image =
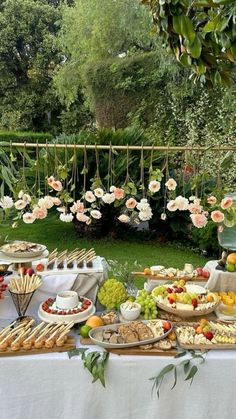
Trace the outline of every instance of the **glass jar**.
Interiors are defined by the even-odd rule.
[[[236,224],[232,223],[233,225],[230,227],[223,225],[218,228],[218,241],[221,247],[227,250],[236,251]],[[234,193],[226,195],[226,197],[231,197],[233,200],[233,204],[235,208],[236,206],[236,193]]]

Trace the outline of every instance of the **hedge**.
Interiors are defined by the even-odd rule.
[[[27,132],[6,131],[0,131],[0,142],[6,141],[19,142],[27,142],[36,143],[37,141],[40,143],[45,143],[46,141],[51,142],[54,138],[52,134],[48,133]]]

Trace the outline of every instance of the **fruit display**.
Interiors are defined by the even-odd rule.
[[[20,350],[24,350],[30,352],[31,350],[44,348],[47,349],[51,349],[54,347],[62,347],[66,342],[68,338],[68,334],[75,323],[57,325],[59,324],[51,324],[47,325],[43,322],[36,326],[34,324],[36,323],[33,319],[28,322],[22,322],[18,325],[16,321],[12,323],[3,329],[0,333],[0,351],[15,352]]]
[[[172,326],[169,322],[165,322],[161,320],[153,320],[149,321],[136,321],[125,323],[118,324],[114,325],[104,326],[100,328],[91,330],[89,333],[89,335],[93,342],[103,347],[108,348],[114,348],[136,346],[142,344],[150,344],[160,340],[166,337],[172,330]]]
[[[214,345],[217,350],[217,345],[228,344],[236,345],[236,323],[228,324],[224,324],[212,321],[208,321],[207,319],[201,319],[199,322],[191,324],[186,324],[177,326],[175,330],[177,335],[178,341],[181,346],[187,347],[191,347],[194,345],[209,345],[213,347]]]
[[[120,304],[125,301],[126,301],[127,297],[127,293],[125,288],[123,284],[119,281],[115,279],[108,279],[104,281],[104,282],[100,287],[98,293],[98,299],[100,303],[108,309],[119,308]]]
[[[171,309],[176,312],[180,311],[187,315],[188,313],[192,314],[198,312],[204,311],[204,310],[209,312],[213,311],[220,301],[218,295],[215,293],[210,292],[204,288],[198,285],[185,283],[184,279],[180,279],[182,280],[176,281],[172,284],[167,284],[156,287],[152,290],[152,295],[156,302],[159,307],[165,310]]]
[[[144,317],[145,320],[154,319],[156,319],[158,313],[156,303],[153,297],[145,290],[139,290],[137,295],[136,302],[140,304],[141,308],[141,313]]]
[[[191,264],[185,264],[185,266],[182,270],[175,268],[171,267],[167,268],[164,266],[160,265],[148,267],[144,268],[143,273],[144,274],[149,276],[153,275],[154,276],[158,276],[158,278],[171,278],[169,279],[182,278],[189,279],[201,277],[208,279],[210,277],[210,273],[208,270],[201,267],[194,269],[193,268]]]

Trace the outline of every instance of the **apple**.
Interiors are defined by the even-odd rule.
[[[203,268],[201,267],[199,267],[194,270],[196,271],[198,276],[203,276]]]
[[[26,274],[27,270],[27,268],[25,267],[19,267],[18,269],[18,273],[24,275]]]
[[[235,270],[235,265],[231,263],[227,263],[226,266],[226,270],[229,272],[234,272]]]
[[[206,269],[202,269],[202,276],[205,278],[209,278],[210,276],[210,272]]]
[[[42,263],[38,263],[40,264],[37,264],[36,269],[39,273],[40,272],[44,271],[45,267]]]
[[[26,270],[26,275],[27,273],[30,277],[31,276],[35,273],[33,268],[29,268]]]

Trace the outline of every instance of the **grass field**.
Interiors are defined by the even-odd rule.
[[[19,228],[15,229],[4,226],[0,226],[0,235],[3,237],[8,236],[8,240],[21,239],[41,243],[46,245],[51,252],[55,247],[59,250],[67,249],[71,250],[76,247],[89,249],[90,247],[94,247],[97,253],[107,259],[116,260],[121,263],[128,262],[131,271],[133,268],[133,262],[138,261],[142,268],[154,265],[162,265],[169,267],[183,268],[185,263],[190,263],[194,266],[201,266],[206,263],[206,259],[188,249],[188,243],[186,243],[186,247],[182,249],[174,247],[170,244],[162,244],[151,242],[142,242],[114,241],[110,239],[94,240],[89,240],[85,238],[78,238],[72,224],[63,223],[54,216],[49,216],[51,217],[28,225],[22,224]],[[143,284],[140,279],[137,284]]]

